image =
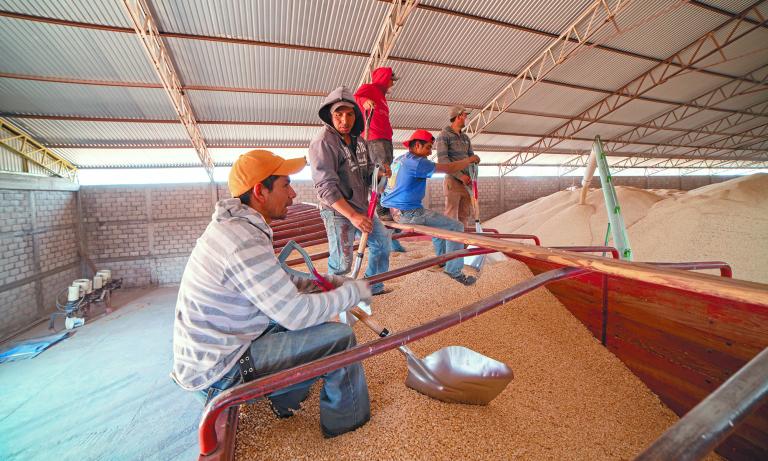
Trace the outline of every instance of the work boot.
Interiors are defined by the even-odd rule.
[[[469,286],[474,285],[477,279],[473,276],[469,276],[462,273],[460,273],[460,274],[456,276],[451,278],[466,286]]]

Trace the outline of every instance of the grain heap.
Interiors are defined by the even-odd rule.
[[[768,284],[768,218],[768,174],[755,174],[685,192],[668,190],[645,190],[628,187],[616,187],[630,242],[636,261],[672,262],[718,260],[731,264],[736,278]],[[524,233],[538,235],[545,246],[573,245],[603,245],[608,222],[601,190],[589,191],[586,205],[578,205],[580,191],[561,191],[522,206],[487,221],[484,225],[506,233]]]
[[[635,456],[677,419],[618,359],[607,351],[547,290],[539,289],[477,318],[411,345],[420,357],[447,345],[459,344],[511,365],[516,377],[505,391],[487,407],[448,404],[425,397],[403,385],[407,371],[403,357],[395,350],[364,361],[371,399],[372,421],[356,431],[333,439],[323,439],[319,428],[318,383],[300,412],[286,420],[275,419],[264,400],[242,409],[237,442],[237,459],[484,459],[515,458],[526,459],[627,459]],[[476,285],[468,288],[452,282],[442,273],[422,271],[387,283],[396,290],[375,299],[374,312],[380,321],[395,332],[411,327],[518,283],[532,276],[528,268],[515,260],[488,266]],[[408,253],[393,255],[392,266],[400,266],[433,255],[428,242],[407,243]],[[376,336],[359,323],[355,327],[359,342],[376,340]]]

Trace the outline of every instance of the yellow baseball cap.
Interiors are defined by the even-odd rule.
[[[229,174],[228,185],[232,197],[238,197],[252,188],[257,184],[272,175],[285,176],[297,173],[303,169],[306,165],[306,158],[301,158],[291,159],[287,160],[267,150],[254,150],[244,153],[235,161]]]

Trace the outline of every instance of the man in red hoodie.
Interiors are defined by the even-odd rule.
[[[393,131],[390,120],[388,103],[386,97],[397,78],[390,67],[378,67],[371,74],[371,83],[361,85],[354,95],[356,103],[364,112],[366,117],[373,112],[370,122],[364,135],[368,141],[369,151],[372,161],[390,166],[393,161],[393,146],[392,141]],[[377,208],[377,213],[381,219],[390,220],[388,209],[383,207],[379,204]],[[392,240],[392,251],[406,251],[397,240]]]

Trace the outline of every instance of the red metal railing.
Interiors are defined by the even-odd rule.
[[[577,276],[588,271],[580,268],[562,268],[543,273],[507,289],[448,314],[421,325],[374,341],[359,345],[346,351],[264,377],[224,392],[212,400],[205,409],[199,428],[199,436],[201,459],[215,459],[220,435],[216,432],[216,423],[220,415],[229,408],[266,395],[279,389],[313,378],[429,336],[475,317],[479,315],[548,283]],[[471,252],[475,250],[464,250]]]
[[[553,247],[549,247],[547,248],[560,249],[575,252],[595,252],[604,253],[611,252],[613,259],[619,259],[619,253],[617,249],[613,247],[603,246],[555,246]]]
[[[728,263],[720,261],[705,261],[703,262],[646,262],[644,263],[664,267],[685,270],[719,269],[722,277],[732,278],[732,268]]]

